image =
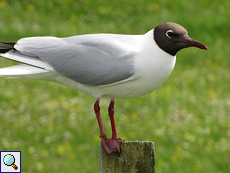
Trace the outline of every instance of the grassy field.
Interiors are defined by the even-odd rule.
[[[229,42],[230,38],[230,1],[223,0],[215,1],[211,0],[193,1],[166,0],[157,2],[150,0],[118,0],[109,2],[104,0],[82,0],[78,1],[70,0],[39,0],[35,1],[29,0],[18,1],[14,0],[0,0],[0,41],[15,41],[21,37],[50,35],[61,37],[91,33],[143,34],[162,22],[171,21],[183,25],[188,31],[190,36],[194,39],[202,42],[208,46],[208,51],[191,48],[183,50],[177,54],[177,64],[171,76],[159,89],[152,93],[138,98],[126,100],[116,100],[115,109],[117,129],[119,137],[126,140],[151,141],[155,142],[156,156],[156,173],[225,173],[230,172],[230,56]],[[49,82],[30,80],[8,80],[0,79],[0,151],[8,151],[17,150],[22,151],[22,169],[24,173],[47,172],[57,173],[62,172],[72,173],[77,172],[87,173],[98,172],[97,147],[100,140],[99,131],[93,109],[94,99],[77,91],[71,90],[61,85]],[[103,99],[101,103],[102,117],[106,132],[110,134],[110,125],[107,110],[108,103]],[[0,67],[10,66],[18,63],[0,58]]]

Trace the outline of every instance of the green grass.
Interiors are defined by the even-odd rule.
[[[230,1],[222,0],[216,1],[206,0],[200,1],[196,0],[192,1],[167,0],[158,2],[147,0],[106,1],[102,0],[97,1],[89,0],[82,1],[67,0],[63,1],[59,0],[47,1],[43,0],[35,1],[29,0],[17,1],[0,0],[0,41],[15,41],[22,37],[42,35],[49,35],[61,37],[91,33],[105,33],[142,34],[159,24],[168,21],[176,22],[184,26],[188,31],[191,37],[206,44],[210,50],[206,51],[193,48],[183,50],[178,53],[176,66],[171,76],[161,87],[151,94],[138,98],[126,100],[117,100],[115,105],[117,130],[120,138],[128,140],[154,141],[156,152],[156,173],[201,173],[205,172],[212,173],[223,173],[230,172],[230,79],[230,53],[229,44],[230,36],[229,32],[230,24]],[[22,169],[24,173],[35,172],[98,172],[97,146],[100,141],[99,137],[99,131],[93,109],[94,99],[77,91],[70,90],[61,85],[43,81],[27,80],[8,80],[0,79],[0,150],[22,150]],[[107,114],[107,102],[103,99],[101,103],[102,117],[106,132],[110,134],[110,126]],[[17,63],[0,58],[0,67],[12,65]]]

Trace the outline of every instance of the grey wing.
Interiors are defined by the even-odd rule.
[[[133,75],[133,70],[132,53],[115,44],[112,43],[111,40],[101,41],[95,41],[95,39],[92,41],[89,40],[90,37],[86,38],[79,36],[67,38],[57,40],[53,47],[51,44],[40,49],[36,48],[30,48],[30,50],[26,49],[26,46],[24,46],[22,51],[27,55],[32,55],[37,57],[51,65],[53,67],[54,71],[61,75],[69,78],[79,83],[80,83],[92,86],[104,85],[114,83],[125,79]],[[100,35],[98,38],[100,39]]]

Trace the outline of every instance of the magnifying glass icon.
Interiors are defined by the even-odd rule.
[[[8,154],[4,156],[3,160],[4,164],[8,166],[12,166],[16,171],[18,168],[14,163],[15,163],[15,159],[13,155],[9,154]]]

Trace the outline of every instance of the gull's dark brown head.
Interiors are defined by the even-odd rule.
[[[166,22],[157,26],[154,30],[154,38],[158,46],[166,52],[174,56],[175,56],[178,51],[184,48],[191,47],[197,47],[201,49],[207,49],[205,50],[209,49],[203,44],[190,38],[186,29],[180,25],[175,23],[170,22]]]

